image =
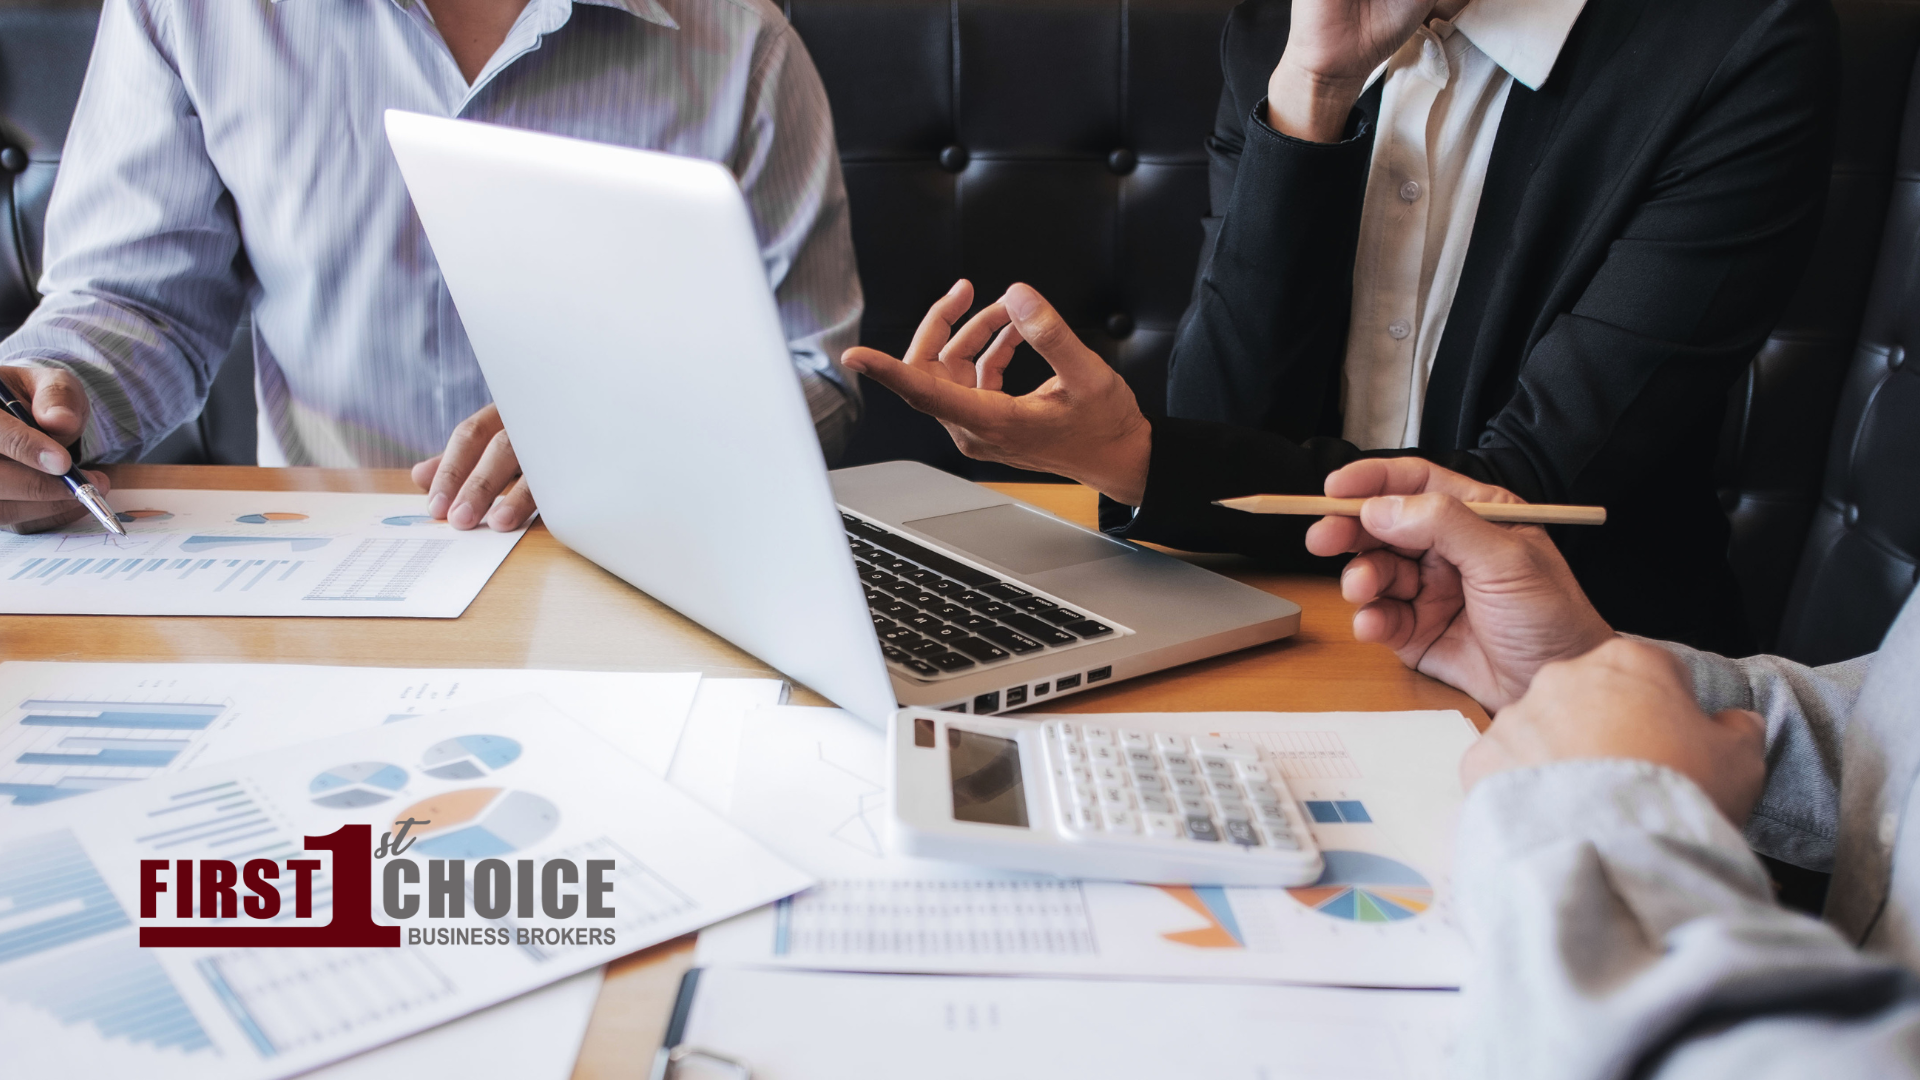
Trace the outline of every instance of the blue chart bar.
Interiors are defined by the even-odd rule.
[[[27,839],[0,849],[0,913],[0,965],[129,924],[128,920],[108,887],[71,832],[64,830]]]
[[[103,1037],[191,1052],[210,1049],[212,1041],[157,961],[140,951],[129,935],[117,935],[108,940],[41,961],[0,967],[0,997],[45,1011],[64,1024],[90,1022]]]
[[[107,727],[146,729],[204,730],[225,710],[225,705],[212,704],[123,703],[33,700],[22,703],[21,710],[27,714],[20,722],[26,726]]]

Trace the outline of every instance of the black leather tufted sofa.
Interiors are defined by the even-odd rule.
[[[785,0],[786,10],[814,56],[834,106],[868,308],[862,340],[878,348],[900,350],[929,302],[961,275],[992,296],[1014,279],[1041,287],[1093,347],[1118,367],[1150,409],[1161,403],[1172,334],[1189,295],[1208,190],[1203,140],[1218,100],[1218,30],[1234,0]],[[1816,264],[1729,404],[1720,473],[1734,532],[1732,553],[1758,637],[1782,654],[1819,661],[1871,650],[1914,582],[1920,546],[1920,361],[1907,361],[1909,309],[1920,296],[1920,111],[1908,106],[1920,44],[1920,0],[1836,0],[1845,36],[1847,87],[1830,204]],[[91,12],[0,8],[0,333],[31,309],[44,202],[92,36]],[[869,384],[868,415],[849,452],[849,463],[915,457],[980,479],[1013,474],[961,458],[938,426]],[[241,460],[252,451],[250,359],[242,346],[225,366],[206,415],[165,453],[188,460]],[[1017,361],[1008,383],[1021,390],[1042,380],[1045,367],[1030,354]]]

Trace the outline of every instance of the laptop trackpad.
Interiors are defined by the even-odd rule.
[[[1070,526],[1019,505],[1005,504],[976,510],[904,522],[906,526],[967,553],[1021,574],[1033,574],[1127,554],[1132,550],[1129,546]]]

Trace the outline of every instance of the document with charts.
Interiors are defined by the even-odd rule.
[[[812,879],[535,697],[523,697],[442,713],[132,784],[58,804],[0,838],[0,1036],[10,1077],[121,1076],[267,1080],[299,1073],[437,1025],[801,889]],[[328,947],[234,940],[141,948],[142,933],[190,926],[195,934],[280,933],[365,921],[397,929],[398,947]],[[333,856],[302,837],[373,842],[405,818],[415,821],[405,855],[417,877],[403,877],[399,858],[349,846]],[[209,860],[250,875],[227,891],[251,898],[256,871],[281,889],[278,908],[214,906],[220,880]],[[143,914],[144,877],[155,871],[170,885]],[[199,883],[184,919],[176,906],[181,881]],[[180,877],[182,859],[200,860]]]
[[[49,805],[172,772],[486,701],[526,694],[539,695],[656,774],[666,775],[702,679],[695,673],[574,672],[508,669],[431,669],[252,664],[143,664],[16,662],[0,663],[0,825]]]
[[[751,1063],[755,1080],[975,1080],[980,1077],[1335,1078],[1342,1080],[1441,1080],[1447,1075],[1461,1009],[1456,992],[1096,979],[947,977],[710,968],[699,972],[681,1042]]]
[[[822,880],[817,888],[702,932],[699,962],[843,970],[993,974],[1070,974],[1206,980],[1256,980],[1384,987],[1456,987],[1465,973],[1468,950],[1450,915],[1447,877],[1453,824],[1462,795],[1455,766],[1476,733],[1464,717],[1452,712],[1290,714],[1228,713],[1104,715],[1108,726],[1218,734],[1252,742],[1278,764],[1307,813],[1328,865],[1322,880],[1304,888],[1229,888],[1096,883],[979,870],[963,865],[886,856],[886,741],[882,734],[837,710],[787,708],[750,713],[742,738],[729,819]]]
[[[34,614],[320,616],[453,618],[462,614],[524,532],[462,531],[425,515],[425,495],[310,492],[125,489],[107,495],[129,535],[116,538],[89,517],[52,533],[0,538],[0,613]]]

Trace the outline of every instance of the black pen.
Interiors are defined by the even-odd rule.
[[[119,536],[126,536],[127,532],[118,520],[115,512],[107,503],[98,490],[81,471],[76,460],[62,478],[78,501],[110,532]],[[44,432],[33,418],[30,409],[18,399],[4,381],[0,379],[0,407],[4,407],[13,417],[36,431]]]

